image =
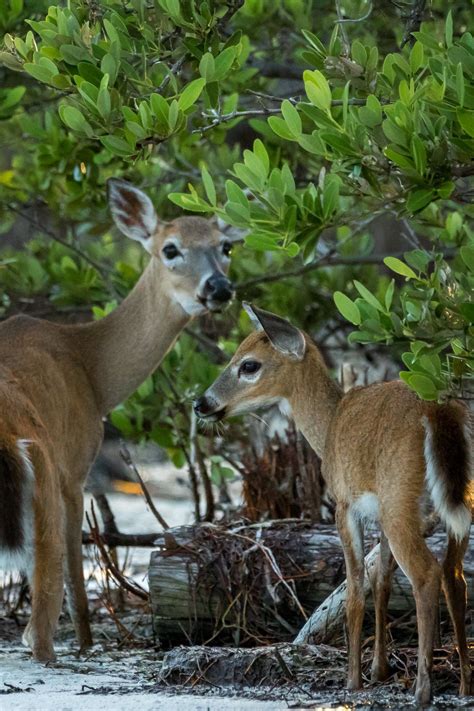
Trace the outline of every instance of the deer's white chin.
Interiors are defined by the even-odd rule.
[[[195,298],[184,293],[175,292],[173,296],[176,303],[180,305],[184,312],[191,317],[199,316],[205,313],[209,310],[206,305],[206,304],[200,301]]]

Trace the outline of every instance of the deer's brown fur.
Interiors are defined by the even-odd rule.
[[[83,577],[81,532],[83,515],[83,485],[102,440],[104,416],[137,388],[158,365],[193,315],[218,306],[232,294],[225,273],[229,260],[221,254],[222,237],[214,224],[201,218],[181,218],[167,225],[160,223],[148,198],[134,187],[118,181],[112,188],[111,204],[118,224],[125,233],[144,244],[152,256],[142,276],[130,294],[111,314],[97,322],[78,325],[62,325],[24,316],[13,317],[0,325],[0,497],[0,561],[26,568],[32,592],[32,614],[23,638],[38,661],[54,660],[53,637],[63,598],[63,581],[65,577],[69,606],[81,649],[92,644]],[[182,255],[177,266],[162,256],[162,246],[170,238],[176,243]],[[209,276],[217,276],[226,289],[220,304],[216,304],[207,284]]]
[[[364,567],[363,524],[365,519],[378,519],[382,531],[381,550],[375,594],[377,626],[372,674],[373,680],[383,680],[388,674],[385,635],[386,615],[394,558],[411,582],[416,600],[419,638],[418,674],[416,696],[419,702],[426,703],[431,696],[432,655],[440,586],[442,581],[455,629],[461,665],[461,694],[469,694],[471,675],[465,632],[466,586],[462,570],[462,562],[467,543],[471,518],[471,497],[467,431],[468,411],[463,403],[454,401],[441,405],[423,401],[402,382],[389,382],[354,388],[345,395],[331,378],[320,353],[309,337],[279,317],[246,305],[259,330],[245,339],[222,374],[195,404],[197,414],[211,419],[250,411],[271,403],[283,403],[310,444],[322,458],[322,474],[336,503],[336,521],[344,551],[348,582],[347,615],[349,657],[348,688],[355,689],[361,686],[361,636],[365,602],[363,589]],[[444,565],[440,566],[428,548],[423,536],[429,503],[433,505],[448,528],[448,549]],[[246,365],[253,369],[246,376]]]

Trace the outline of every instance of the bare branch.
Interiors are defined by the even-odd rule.
[[[426,4],[426,0],[415,0],[408,16],[404,34],[401,45],[402,49],[409,41],[410,45],[414,45],[415,39],[412,33],[418,31],[422,22]]]

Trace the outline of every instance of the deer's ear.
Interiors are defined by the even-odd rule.
[[[154,207],[149,197],[143,192],[129,183],[115,179],[109,179],[107,183],[108,199],[110,209],[115,223],[122,233],[128,237],[141,243],[147,251],[151,252],[152,239],[159,224],[159,220]]]
[[[300,361],[304,358],[306,347],[306,343],[305,338],[302,332],[284,319],[276,315],[258,308],[243,301],[243,306],[257,330],[264,331],[274,348],[283,354],[295,360]]]

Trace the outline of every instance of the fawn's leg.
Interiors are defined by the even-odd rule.
[[[392,577],[395,566],[395,562],[389,546],[387,538],[383,532],[381,532],[380,543],[380,552],[377,564],[376,579],[374,587],[375,609],[376,617],[374,655],[371,671],[371,677],[372,681],[383,681],[387,679],[390,673],[386,648],[386,623],[388,603],[390,597]]]
[[[89,621],[88,602],[85,588],[83,570],[82,545],[83,497],[82,488],[78,487],[74,492],[68,492],[65,501],[65,509],[66,563],[65,567],[67,598],[69,612],[75,629],[76,637],[82,651],[93,644]]]
[[[412,586],[416,604],[418,631],[418,670],[415,694],[416,701],[420,704],[428,704],[431,698],[431,678],[433,655],[433,647],[438,615],[441,570],[439,565],[427,546],[421,531],[418,511],[411,512],[404,510],[400,516],[395,511],[391,512],[390,522],[383,525],[391,550],[397,562],[410,581]],[[403,527],[398,523],[403,519]]]
[[[463,572],[463,560],[469,540],[468,536],[459,542],[449,534],[447,551],[443,564],[443,587],[449,611],[454,627],[460,662],[461,681],[459,695],[469,695],[471,691],[471,670],[468,647],[466,637],[466,583]]]
[[[346,568],[347,586],[346,619],[348,642],[348,671],[347,688],[351,690],[359,689],[362,685],[361,658],[362,627],[365,607],[365,598],[363,586],[364,580],[364,562],[363,529],[361,523],[351,514],[350,507],[345,504],[338,504],[336,511],[336,523],[343,547]]]

